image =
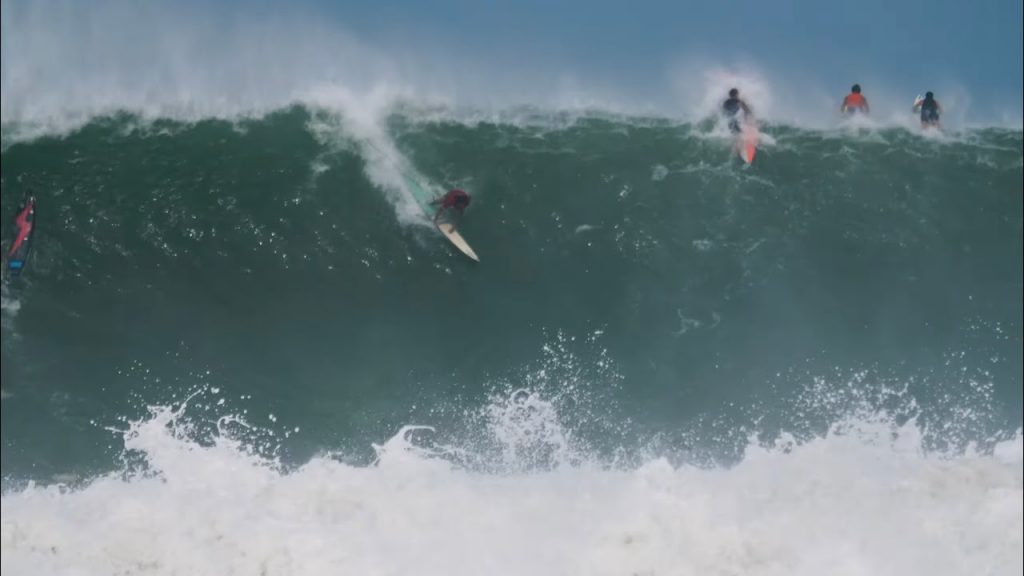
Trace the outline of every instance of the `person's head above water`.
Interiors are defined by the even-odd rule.
[[[852,94],[853,93],[860,94],[861,92],[861,88],[859,84],[854,84],[851,89]]]
[[[927,93],[926,91],[925,98],[927,100],[933,100],[934,98],[933,92],[929,91]]]
[[[738,89],[734,88],[733,88],[731,89],[730,89],[728,94],[730,98],[734,98],[738,97],[739,93]]]

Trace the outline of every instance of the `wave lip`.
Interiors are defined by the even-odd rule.
[[[58,0],[3,0],[0,75],[0,120],[7,131],[17,124],[35,134],[63,134],[99,116],[127,112],[149,117],[189,121],[259,115],[298,103],[340,110],[353,119],[375,116],[401,101],[470,110],[469,115],[500,117],[521,106],[561,112],[601,111],[618,114],[648,115],[693,121],[715,114],[730,87],[739,87],[761,118],[777,123],[824,129],[841,123],[837,112],[843,93],[751,63],[689,60],[685,65],[664,65],[663,78],[633,87],[532,61],[509,66],[445,51],[433,43],[394,40],[386,45],[372,43],[333,19],[300,10],[268,14],[246,13],[232,16],[186,3],[128,3],[117,0],[98,0],[84,6]],[[969,92],[955,83],[935,88],[947,111],[943,124],[957,130],[983,123],[1020,130],[1023,115],[1019,105],[997,110],[973,110]],[[913,94],[881,81],[864,84],[879,125],[916,127],[916,120],[910,109]]]

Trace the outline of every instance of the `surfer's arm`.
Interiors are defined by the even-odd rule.
[[[866,98],[863,101],[863,108],[864,112],[869,113],[870,113],[870,107],[868,102]]]
[[[745,102],[741,101],[741,106],[744,114],[743,123],[746,126],[759,127],[760,123],[758,119],[755,115],[752,108],[748,105]]]

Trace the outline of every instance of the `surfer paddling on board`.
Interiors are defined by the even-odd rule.
[[[844,99],[841,106],[841,113],[851,116],[857,114],[867,114],[871,111],[866,99],[861,93],[861,88],[859,84],[853,84],[851,91]]]
[[[8,267],[12,273],[19,273],[25,265],[34,224],[35,198],[29,194],[26,198],[15,219],[15,225],[18,231],[7,253]]]
[[[740,98],[738,89],[732,88],[727,95],[729,96],[722,104],[722,112],[728,121],[730,131],[738,135],[742,130],[741,122],[745,123],[752,120],[752,111],[745,101]]]
[[[439,206],[434,217],[434,223],[437,225],[441,217],[446,211],[454,213],[460,219],[466,207],[470,204],[471,198],[469,194],[460,189],[452,189],[443,196],[434,200],[431,203]]]
[[[922,128],[938,128],[940,123],[940,115],[943,110],[939,102],[934,98],[934,94],[930,91],[925,94],[924,98],[918,98],[914,103],[913,111],[920,112],[920,117]]]

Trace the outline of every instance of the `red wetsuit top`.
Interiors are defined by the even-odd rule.
[[[470,195],[459,189],[455,189],[448,192],[443,198],[441,204],[441,208],[463,208],[469,205],[470,201]]]
[[[847,110],[864,110],[867,105],[865,97],[859,93],[851,93],[845,97],[843,104]]]

